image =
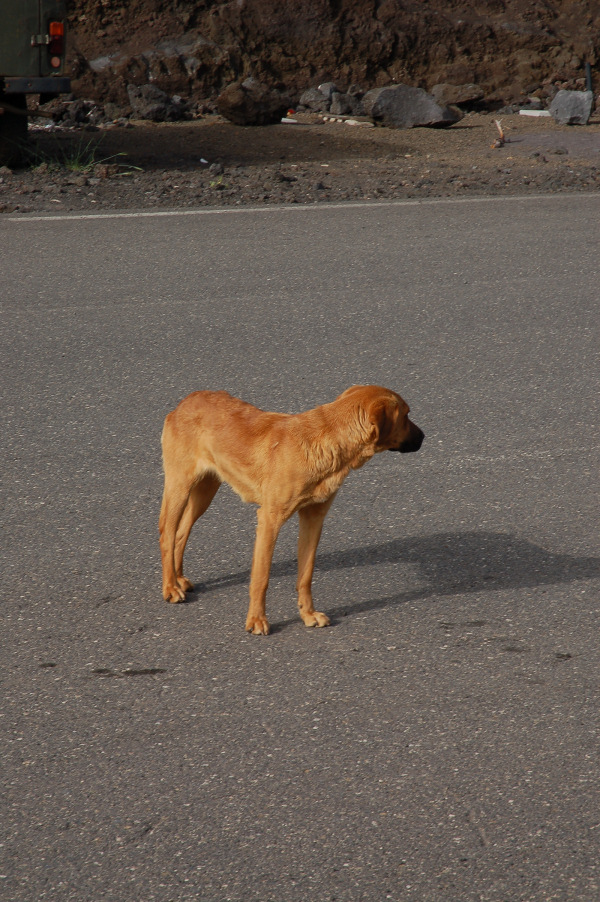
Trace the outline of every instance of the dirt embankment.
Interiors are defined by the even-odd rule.
[[[366,89],[395,81],[429,89],[437,83],[480,83],[487,99],[506,103],[536,89],[546,81],[571,82],[584,77],[585,61],[598,73],[600,54],[600,0],[480,0],[471,4],[457,0],[304,0],[228,0],[221,2],[173,0],[72,0],[70,7],[70,62],[77,96],[121,103],[127,102],[126,85],[152,82],[170,94],[177,93],[196,100],[213,98],[227,83],[249,76],[297,93],[321,81],[334,80],[344,88],[355,82]]]
[[[236,0],[219,4],[159,0],[103,1],[71,0],[71,58],[76,96],[98,99],[102,108],[88,110],[73,127],[47,125],[48,120],[32,121],[29,166],[13,170],[0,167],[0,213],[22,213],[146,209],[276,203],[287,204],[600,190],[600,117],[597,110],[586,128],[556,125],[554,119],[472,111],[450,129],[399,129],[350,127],[307,112],[296,117],[299,123],[242,128],[202,111],[231,80],[250,75],[297,93],[324,80],[335,80],[343,88],[360,82],[363,88],[396,80],[431,89],[434,84],[479,82],[487,100],[507,103],[535,91],[581,84],[586,60],[596,69],[600,22],[600,0],[515,0],[479,2],[392,2],[388,0],[306,0]],[[190,121],[157,123],[116,118],[127,112],[127,85],[150,83],[191,100],[195,118]],[[501,118],[507,141],[498,147],[495,117]]]

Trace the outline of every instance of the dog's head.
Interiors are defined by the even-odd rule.
[[[349,397],[353,402],[357,402],[363,419],[369,428],[369,440],[374,443],[376,453],[387,450],[405,453],[419,451],[425,435],[420,428],[409,419],[409,407],[402,397],[394,391],[378,386],[354,386],[345,391],[341,397]]]

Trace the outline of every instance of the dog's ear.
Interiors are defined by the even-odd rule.
[[[397,422],[399,414],[399,406],[397,401],[392,397],[378,398],[371,402],[368,412],[370,421],[372,428],[372,440],[378,445],[384,445],[389,439]]]

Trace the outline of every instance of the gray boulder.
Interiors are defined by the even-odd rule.
[[[355,116],[365,116],[361,98],[355,95],[348,93],[334,93],[331,100],[330,111],[331,115],[336,116],[344,116],[348,115]]]
[[[348,94],[336,92],[332,97],[330,109],[330,113],[335,116],[344,116],[349,115],[356,116],[362,114],[362,105],[361,100]]]
[[[594,102],[594,95],[592,91],[581,92],[583,91],[559,90],[550,104],[549,111],[557,122],[562,125],[586,125],[590,117]]]
[[[299,106],[315,112],[328,112],[330,108],[331,102],[330,96],[325,96],[319,88],[310,88],[303,92],[298,101]]]
[[[332,82],[326,82],[319,85],[318,89],[323,96],[330,100],[331,100],[334,94],[339,92],[339,88]]]
[[[217,111],[226,118],[236,124],[246,126],[256,126],[265,125],[277,122],[284,116],[292,101],[289,96],[267,86],[252,78],[248,78],[241,82],[236,82],[226,87],[216,100]]]
[[[329,112],[334,99],[346,95],[341,95],[336,85],[332,82],[326,82],[316,87],[308,89],[299,97],[298,106],[315,112]],[[335,113],[338,115],[344,115],[340,113]],[[338,105],[340,101],[335,101]]]
[[[367,91],[362,100],[365,114],[384,125],[392,128],[431,127],[448,127],[461,119],[460,111],[438,104],[433,97],[422,89],[401,85],[395,85]]]
[[[350,115],[353,111],[351,99],[345,94],[338,92],[336,92],[332,95],[330,109],[330,114],[338,116]]]
[[[129,84],[127,90],[129,100],[134,116],[141,119],[156,121],[173,121],[183,118],[188,112],[186,103],[180,97],[171,97],[153,84],[148,84],[140,86]]]
[[[437,84],[431,90],[431,95],[438,104],[447,105],[469,106],[476,104],[484,98],[484,91],[479,85],[473,84],[454,85],[450,84]]]

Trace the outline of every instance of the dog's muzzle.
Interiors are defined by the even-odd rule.
[[[414,426],[412,431],[408,438],[404,441],[396,448],[391,448],[390,450],[402,453],[409,453],[418,451],[421,447],[424,439],[424,434],[420,428],[416,426]]]

